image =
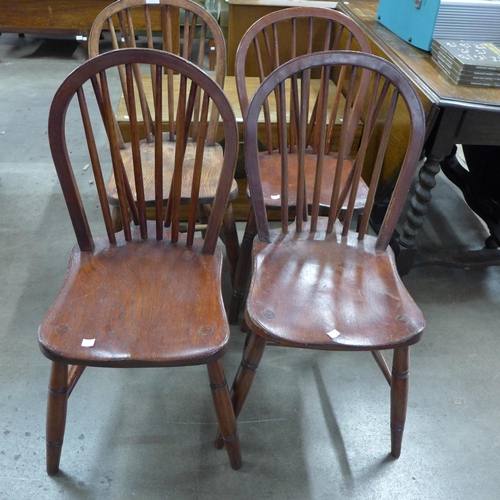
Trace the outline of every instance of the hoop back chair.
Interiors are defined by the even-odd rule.
[[[248,342],[232,388],[233,406],[238,417],[248,393],[268,340],[279,346],[334,351],[371,351],[391,387],[391,414],[392,456],[399,457],[407,408],[409,372],[409,346],[419,341],[425,325],[423,315],[409,295],[397,273],[394,256],[389,244],[418,163],[424,141],[425,119],[421,103],[409,80],[392,64],[374,55],[347,51],[329,51],[299,57],[279,67],[261,85],[250,103],[245,124],[245,151],[249,184],[258,232],[253,248],[253,274],[245,311],[245,320],[249,328]],[[360,109],[346,105],[342,117],[337,168],[333,181],[322,174],[323,159],[328,153],[320,148],[314,165],[313,200],[310,216],[306,212],[306,145],[308,102],[305,83],[312,68],[322,68],[321,96],[327,103],[329,73],[344,69],[349,76],[346,97],[347,102],[363,96],[366,115],[359,148],[354,158],[344,157],[340,152],[351,150],[350,124],[358,121]],[[298,181],[294,193],[289,192],[287,179],[290,169],[286,154],[282,156],[280,194],[285,208],[289,197],[296,196],[297,216],[294,223],[288,225],[286,213],[282,218],[281,227],[272,229],[267,218],[264,188],[262,184],[262,158],[258,151],[257,121],[267,96],[277,90],[280,96],[280,117],[292,116],[284,96],[285,80],[290,82],[294,110],[301,110],[296,114]],[[398,101],[402,104],[411,125],[403,164],[384,220],[378,235],[369,234],[369,220],[384,158],[390,149],[398,123],[394,118]],[[376,148],[376,162],[368,186],[368,192],[362,213],[355,228],[352,223],[357,187],[369,148]],[[357,92],[355,82],[360,71],[370,76],[371,91],[362,95]],[[320,216],[321,192],[327,184],[331,194],[327,216]],[[286,124],[283,119],[278,126],[283,144],[288,141]],[[323,138],[327,133],[326,120],[321,120],[319,133]],[[384,353],[385,349],[393,351],[392,370]],[[338,215],[343,205],[347,207],[344,219],[339,220]],[[331,109],[321,106],[323,118]],[[347,186],[341,183],[345,174]],[[384,124],[380,134],[378,123]]]
[[[221,294],[222,255],[217,242],[232,184],[237,155],[238,137],[234,114],[222,90],[213,80],[191,63],[175,55],[153,49],[125,49],[107,53],[89,60],[68,76],[56,93],[50,110],[49,123],[50,148],[77,240],[61,290],[39,328],[39,343],[42,353],[52,361],[47,412],[47,472],[52,475],[58,471],[64,432],[68,397],[87,366],[112,367],[167,367],[206,364],[218,422],[227,440],[230,463],[235,470],[242,465],[235,419],[220,359],[228,348],[229,330]],[[163,204],[165,184],[170,185],[165,219],[159,209],[153,222],[146,219],[143,150],[139,137],[135,95],[131,88],[135,64],[151,65],[157,88],[154,101],[155,142],[150,145],[154,168],[154,201],[158,209]],[[195,238],[197,206],[203,195],[200,191],[203,161],[207,145],[210,106],[216,107],[222,121],[226,144],[219,173],[218,185],[204,239]],[[113,118],[112,78],[118,66],[125,70],[131,114],[133,181],[126,176],[119,137]],[[77,182],[75,150],[65,137],[78,137],[78,132],[71,132],[79,119],[89,150],[78,152],[78,159],[84,158],[92,167],[97,194],[89,198],[93,206],[99,203],[106,236],[94,236]],[[177,127],[176,134],[170,137],[175,159],[173,167],[165,154],[160,128],[164,110],[162,72],[171,70],[180,75],[180,92],[177,106],[173,111]],[[130,210],[133,220],[118,233],[114,232],[104,178],[109,167],[114,171],[122,216],[126,221]],[[189,176],[189,216],[185,233],[180,231],[180,206]],[[188,136],[195,124],[200,128],[195,141]],[[200,108],[196,110],[196,95],[200,100]]]
[[[353,20],[341,13],[327,8],[307,7],[297,7],[277,11],[265,16],[252,25],[244,35],[237,50],[235,66],[236,84],[241,110],[244,118],[248,110],[250,73],[261,82],[283,63],[301,55],[326,50],[358,50],[371,53],[369,41],[361,29]],[[276,130],[280,117],[275,99],[269,97],[262,110],[261,119],[264,123],[259,128],[259,137],[261,152],[261,172],[266,206],[270,209],[281,209],[282,201],[279,196],[279,179],[280,159],[285,150],[280,148],[278,135]],[[250,212],[241,245],[229,315],[230,323],[236,323],[250,275],[252,242],[257,232],[252,209]],[[319,129],[316,125],[320,110],[318,88],[320,75],[317,70],[310,81],[308,132],[306,138],[307,154],[316,155],[320,143]],[[331,84],[335,89],[330,95],[330,100],[341,110],[344,105],[345,75],[341,73],[331,73]],[[324,167],[325,175],[335,176],[336,157],[326,156]],[[355,210],[359,210],[363,205],[367,189],[362,181],[358,188]],[[328,115],[329,135],[338,133],[340,122],[332,121]],[[296,146],[296,138],[291,128],[290,149],[286,153],[294,153]],[[290,184],[296,183],[297,174],[295,166],[290,172]],[[362,124],[353,124],[352,132],[358,138]],[[368,82],[361,74],[359,85],[364,89]],[[312,203],[312,190],[306,193],[308,203]],[[290,193],[289,204],[295,206],[296,201]],[[311,171],[306,161],[306,176]],[[323,206],[329,204],[324,195]],[[358,146],[354,140],[353,151]]]
[[[100,40],[104,30],[108,30],[113,49],[132,48],[145,45],[149,48],[160,48],[165,51],[176,54],[192,62],[210,75],[223,88],[226,69],[226,48],[224,36],[219,25],[212,15],[200,5],[190,0],[160,0],[154,4],[146,0],[118,0],[104,9],[94,21],[88,40],[89,58],[97,56],[100,51]],[[206,199],[200,207],[202,224],[215,193],[223,149],[216,141],[219,128],[219,118],[215,108],[210,115],[207,144],[213,147],[204,159],[202,186]],[[153,75],[142,74],[138,65],[134,69],[134,78],[140,107],[138,115],[140,136],[144,139],[143,149],[156,140],[151,108],[156,88]],[[224,230],[221,235],[225,243],[230,270],[233,279],[239,254],[239,245],[231,201],[224,220]],[[165,93],[164,102],[169,104],[169,110],[174,109],[179,89],[179,76],[169,69],[163,77],[166,81],[163,87]],[[107,183],[108,199],[111,205],[115,230],[122,229],[122,220],[113,173]],[[123,90],[126,121],[119,124],[124,140],[122,148],[127,151],[126,142],[130,142],[129,105],[127,98],[127,82],[122,68],[119,75]],[[154,207],[154,190],[152,180],[154,176],[154,165],[152,161],[144,164],[145,184],[145,199],[148,207]],[[164,115],[163,132],[169,135],[175,134],[176,124],[172,113]],[[231,191],[230,201],[237,197],[238,189],[234,180]],[[215,53],[215,67],[211,72],[208,54]],[[128,175],[133,176],[129,163],[125,162],[125,167]],[[171,147],[167,138],[164,143],[166,151]],[[140,36],[142,42],[135,39]],[[185,192],[185,199],[190,195]]]

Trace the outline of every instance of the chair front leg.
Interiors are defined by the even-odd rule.
[[[250,331],[248,337],[248,341],[244,352],[243,357],[236,375],[231,389],[232,401],[235,414],[237,419],[242,409],[248,395],[267,344],[267,340]]]
[[[46,423],[46,465],[48,474],[53,475],[58,472],[64,436],[67,410],[68,390],[68,365],[63,363],[56,362],[52,362],[51,372],[49,384]]]
[[[250,331],[247,339],[248,339],[239,368],[235,377],[231,391],[231,396],[232,404],[236,418],[239,416],[256,374],[257,369],[260,362],[267,343],[266,340]],[[224,443],[221,434],[220,429],[216,435],[215,446],[222,449]]]
[[[408,399],[409,373],[409,347],[402,347],[394,349],[392,372],[391,395],[391,453],[396,459],[400,456],[405,422],[406,418]]]
[[[221,435],[226,448],[232,469],[238,470],[242,465],[242,461],[240,445],[235,416],[231,401],[226,379],[220,360],[207,364],[208,372],[213,399]]]

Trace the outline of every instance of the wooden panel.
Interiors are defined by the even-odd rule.
[[[495,113],[488,112],[483,110],[473,110],[467,110],[463,123],[459,123],[456,135],[455,143],[460,143],[486,145],[499,145],[500,139],[500,109]]]
[[[234,69],[236,52],[240,41],[243,35],[254,22],[266,15],[277,10],[281,10],[280,8],[268,6],[244,5],[237,5],[229,4],[228,46],[228,60],[227,71],[228,75],[234,75]]]
[[[241,39],[244,34],[252,24],[264,16],[278,10],[282,10],[283,7],[255,5],[249,5],[235,4],[229,3],[229,10],[228,47],[228,62],[227,71],[228,75],[234,75],[234,69],[236,52]],[[315,51],[324,46],[324,31],[321,21],[317,20],[315,30],[313,37],[313,45]],[[250,54],[247,64],[247,69],[246,74],[249,76],[258,76],[257,67],[252,54]],[[290,38],[290,31],[283,29],[279,31],[280,40],[285,40],[281,46],[286,47],[286,40]],[[300,24],[306,26],[307,20],[299,20],[298,27],[298,31],[300,34]],[[306,50],[308,40],[304,39],[302,45],[304,54]],[[299,52],[299,56],[301,46],[299,42]],[[286,7],[291,7],[295,5],[291,4]]]
[[[55,34],[80,34],[85,35],[89,32],[94,20],[101,11],[110,4],[113,0],[0,0],[0,32],[40,33]],[[136,25],[137,30],[144,29],[144,26]]]
[[[84,34],[89,31],[95,17],[109,4],[109,0],[94,0],[90,1],[74,0],[1,0],[0,5],[0,31],[7,32],[46,33],[66,34],[76,33]]]

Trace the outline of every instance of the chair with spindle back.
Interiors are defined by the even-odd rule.
[[[146,0],[118,0],[104,9],[94,21],[88,40],[89,58],[97,56],[101,48],[100,40],[104,31],[108,30],[112,48],[117,49],[141,46],[161,49],[188,59],[210,75],[223,88],[226,69],[226,45],[220,26],[211,14],[201,6],[190,0],[160,0],[153,2]],[[145,139],[143,149],[155,140],[155,131],[153,127],[150,108],[156,84],[150,75],[142,74],[137,66],[134,70],[136,92],[141,104],[139,116],[141,138]],[[239,244],[231,201],[237,197],[238,187],[234,180],[221,235],[224,241],[232,280],[233,279],[239,254]],[[220,167],[222,148],[216,154],[205,158],[202,179],[202,189],[205,194],[205,201],[200,206],[201,219],[205,218],[216,190],[216,183]],[[113,208],[112,212],[115,231],[121,228],[122,220],[113,173],[107,184],[109,202]],[[144,162],[145,198],[147,206],[154,208],[154,192],[153,188],[154,168],[152,162]],[[166,81],[164,102],[175,103],[177,99],[179,79],[171,70],[163,77]],[[126,111],[127,123],[120,125],[124,141],[122,147],[130,140],[128,103],[127,98],[127,84],[123,69],[120,73]],[[207,137],[208,144],[215,145],[220,127],[217,114],[212,112]],[[175,133],[175,122],[172,115],[165,114],[163,132]],[[210,71],[208,52],[215,53],[214,70]],[[129,168],[130,164],[125,164],[127,176],[133,175]],[[214,51],[209,47],[212,40]],[[167,140],[164,147],[169,148]]]
[[[58,471],[65,426],[68,397],[87,366],[110,367],[169,367],[206,364],[218,422],[223,432],[231,465],[235,470],[242,465],[235,419],[220,358],[228,349],[229,329],[221,293],[222,254],[217,243],[232,185],[238,146],[238,133],[234,113],[222,90],[213,80],[193,64],[178,56],[154,49],[125,49],[109,52],[91,59],[71,73],[56,92],[49,114],[49,140],[52,155],[77,240],[61,290],[39,328],[39,342],[42,353],[52,361],[47,412],[47,472],[52,475]],[[218,171],[217,191],[214,195],[204,239],[195,238],[198,204],[205,201],[201,186],[204,160],[214,146],[207,141],[210,108],[216,108],[223,125],[225,148]],[[156,86],[153,119],[155,141],[147,144],[147,152],[139,135],[137,113],[138,103],[131,87],[137,64],[150,66]],[[118,66],[123,69],[127,84],[132,138],[126,158],[114,120],[113,97]],[[86,138],[89,162],[93,171],[96,195],[81,195],[74,170],[87,153],[78,148],[83,129]],[[113,169],[124,226],[122,231],[115,234],[104,179]],[[154,203],[157,209],[154,222],[146,218],[145,160],[151,160],[154,167]],[[170,70],[179,75],[179,97],[173,110],[163,99],[163,73]],[[176,133],[167,137],[172,150],[165,152],[161,129],[164,113],[172,112],[177,125]],[[94,236],[91,227],[98,225],[102,231],[102,221],[91,224],[90,212],[85,210],[85,199],[93,206],[100,203],[106,236]],[[187,230],[180,232],[181,203],[188,203]],[[130,161],[133,175],[125,175],[125,161]],[[164,219],[161,210],[166,193],[168,203]],[[184,189],[190,194],[184,201]],[[133,222],[127,220],[130,211]]]
[[[249,83],[256,79],[260,82],[281,64],[300,55],[325,50],[358,50],[370,53],[370,43],[362,30],[353,20],[341,13],[327,8],[307,7],[297,7],[277,11],[265,16],[252,25],[244,35],[237,50],[235,68],[236,85],[243,118],[247,113],[249,98]],[[282,205],[282,201],[279,197],[279,180],[280,159],[282,152],[277,141],[277,135],[272,132],[279,119],[279,115],[271,102],[263,110],[259,132],[259,138],[262,150],[261,154],[264,195],[268,209],[279,209]],[[250,211],[240,249],[240,254],[234,284],[229,314],[231,324],[237,321],[242,301],[246,293],[250,270],[252,241],[257,233],[252,209]],[[319,141],[318,128],[314,126],[318,109],[318,73],[310,82],[317,94],[310,92],[311,101],[309,123],[309,133],[305,140],[308,147],[307,154],[316,155]],[[341,108],[346,103],[342,93],[344,77],[342,74],[332,75],[332,87],[336,87],[336,92],[331,94],[331,101]],[[356,209],[362,206],[366,192],[366,187],[362,182],[359,188]],[[330,161],[327,157],[324,167],[326,174],[333,176],[335,171],[335,161]],[[340,123],[330,122],[331,134],[338,133]],[[357,123],[353,125],[352,133],[358,136],[362,125]],[[291,184],[296,182],[296,170],[289,175]],[[307,192],[308,203],[312,203],[311,192]],[[292,151],[296,144],[292,138],[290,146]],[[306,163],[306,175],[309,175],[308,163]],[[290,198],[289,203],[294,206],[295,200]],[[322,200],[323,205],[328,206],[328,200]]]
[[[258,233],[253,246],[253,274],[245,310],[245,321],[249,328],[248,343],[232,387],[232,398],[236,416],[240,414],[268,341],[279,346],[332,351],[371,351],[391,387],[391,416],[392,456],[399,457],[407,408],[409,370],[409,346],[420,340],[425,324],[423,315],[408,293],[397,273],[394,255],[389,244],[419,160],[425,133],[425,118],[420,100],[410,81],[392,64],[374,55],[348,51],[329,51],[298,57],[275,70],[261,85],[249,105],[245,126],[245,154],[249,185]],[[297,137],[296,159],[293,168],[287,155],[282,155],[280,196],[286,209],[292,197],[296,198],[297,218],[288,226],[288,217],[285,213],[279,228],[271,229],[267,217],[262,171],[263,159],[258,150],[257,119],[267,99],[277,95],[280,120],[278,133],[283,145],[287,144],[290,115]],[[310,70],[323,69],[320,91],[322,102],[328,102],[329,76],[334,71],[346,71],[346,103],[361,99],[361,107],[345,106],[336,153],[319,147],[317,157],[306,154]],[[394,142],[398,141],[395,111],[399,104],[398,113],[404,109],[410,128],[405,146],[406,154],[380,232],[376,236],[369,233],[369,220],[384,160]],[[356,200],[356,192],[369,151],[374,151],[376,159],[368,184],[369,191],[355,229],[352,223]],[[361,108],[366,111],[360,143],[354,156],[350,155],[353,138],[349,126],[358,121]],[[316,123],[320,137],[328,135],[327,116],[333,108],[322,106]],[[370,92],[358,93],[355,83],[360,71],[370,78]],[[324,175],[323,166],[327,156],[336,157],[337,167],[334,178]],[[321,197],[327,187],[330,194],[327,215],[321,216]],[[287,175],[298,165],[298,180],[293,190],[288,188]],[[284,100],[285,82],[292,88],[292,106]],[[305,192],[312,189],[312,206],[307,216]],[[393,351],[392,370],[384,353],[385,349]],[[310,180],[306,174],[307,161],[316,173]],[[344,219],[338,218],[342,206],[346,206]]]

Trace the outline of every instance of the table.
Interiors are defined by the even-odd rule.
[[[244,173],[243,148],[240,142],[239,168],[242,175],[236,175],[238,186],[238,198],[232,202],[235,220],[246,221],[250,207],[246,193],[246,179]],[[235,78],[228,76],[224,84],[224,90],[230,102],[232,103],[242,143],[243,125],[243,119],[238,102]],[[116,118],[123,140],[128,143],[131,139],[130,134],[129,118],[123,94],[119,101],[116,113]],[[153,95],[150,75],[144,74],[142,78],[142,84],[149,106],[153,109]],[[253,95],[259,85],[259,77],[246,77],[248,95]],[[264,125],[264,117],[262,112],[259,118],[259,139],[266,144],[267,137]],[[312,89],[309,109],[312,111],[314,104],[313,96],[319,87],[319,80],[311,79],[311,85]],[[340,134],[340,123],[345,100],[341,99],[339,103],[339,111],[336,124],[339,126],[333,129]],[[138,109],[139,134],[145,138],[145,129],[142,114]],[[360,122],[356,130],[355,141],[360,139],[362,131],[362,123]],[[173,85],[175,91],[179,86],[179,75],[174,75]],[[279,211],[274,211],[270,213],[270,218],[279,220],[280,216]],[[270,108],[270,114],[273,119],[276,113],[275,107],[271,99]],[[163,116],[168,116],[167,109],[167,99],[163,100]],[[217,133],[217,140],[220,141],[222,137],[222,126]],[[163,131],[168,132],[168,121],[163,122]],[[167,85],[167,76],[164,76],[164,89]],[[334,94],[332,90],[330,94],[332,99]],[[174,98],[174,109],[177,103]],[[329,85],[334,86],[333,81]],[[139,99],[137,94],[136,99]]]
[[[411,269],[416,250],[416,238],[432,196],[431,192],[436,183],[435,177],[439,173],[441,162],[452,153],[455,144],[500,146],[500,89],[460,86],[453,83],[432,60],[431,54],[416,48],[407,43],[376,21],[378,0],[354,0],[347,2],[339,3],[338,8],[358,22],[362,26],[372,42],[373,51],[395,63],[410,79],[419,91],[427,114],[428,134],[424,149],[425,161],[419,172],[419,177],[402,232],[398,239],[400,250],[397,258],[399,273],[406,274]],[[496,227],[486,220],[493,238],[500,244],[500,225]],[[485,253],[485,263],[492,259],[497,263],[500,252],[496,250],[488,250],[489,254]]]
[[[124,141],[130,143],[129,118],[123,93],[119,101],[116,113],[116,118]],[[230,103],[237,103],[238,99],[235,79],[231,77],[226,77],[224,85],[224,90]],[[151,76],[147,74],[141,74],[142,85],[149,106],[152,110],[154,106]],[[314,96],[319,92],[320,79],[311,79],[310,84],[312,90],[309,103],[310,112],[311,114],[315,103]],[[246,77],[247,92],[250,96],[253,95],[259,86],[259,77]],[[243,118],[240,107],[234,104],[233,109],[240,134],[243,134]],[[264,126],[264,113],[259,114],[259,138],[262,142],[266,142],[267,136]],[[339,127],[336,133],[340,133],[340,125],[345,103],[345,99],[342,96],[338,104],[339,108],[336,123]],[[277,123],[275,102],[271,99],[269,105],[269,111],[272,122]],[[138,109],[137,116],[139,127],[139,133],[145,138],[145,131],[142,114]],[[330,82],[329,105],[333,105],[335,83]],[[173,87],[175,95],[180,85],[178,75],[173,75]],[[163,102],[163,116],[168,117],[168,103],[166,98]],[[362,129],[362,123],[360,122],[355,134],[356,140],[360,140]],[[223,131],[221,127],[217,134],[217,141],[221,140]],[[163,121],[163,131],[168,132],[168,121]],[[168,85],[168,76],[163,76],[164,88]],[[286,100],[288,101],[290,97],[287,89]],[[177,105],[177,101],[174,97],[174,110]],[[300,93],[300,82],[298,82],[298,88]],[[136,99],[139,99],[136,88]],[[219,117],[220,124],[223,124]],[[279,147],[276,143],[275,148]],[[288,89],[288,83],[285,88]]]

